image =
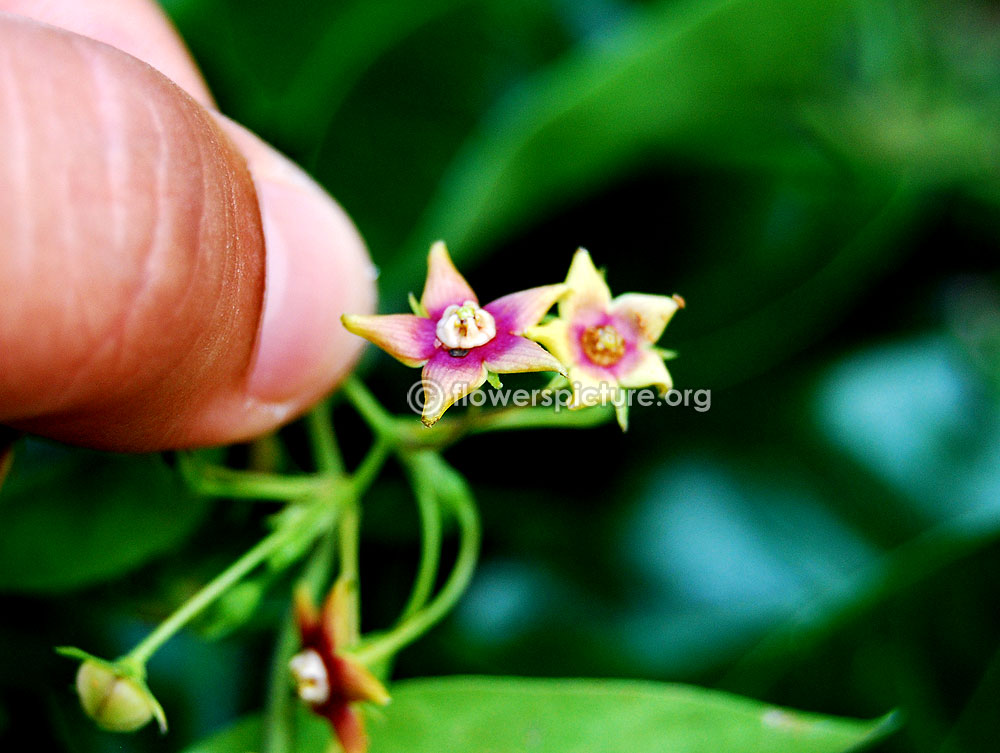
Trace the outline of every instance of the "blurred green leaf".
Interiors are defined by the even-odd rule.
[[[493,677],[451,677],[405,681],[392,687],[393,703],[369,722],[371,753],[522,753],[529,751],[560,753],[655,753],[667,750],[688,753],[830,753],[855,750],[893,731],[893,716],[871,721],[859,721],[791,711],[737,696],[695,687],[626,680],[536,679]],[[258,748],[263,726],[259,715],[243,719],[221,733],[188,749],[183,753],[244,753]],[[300,714],[298,747],[300,753],[321,753],[328,737],[324,724]]]
[[[18,458],[0,496],[0,589],[15,591],[55,591],[81,587],[120,575],[171,549],[192,532],[207,511],[207,501],[189,494],[180,480],[159,455],[117,455],[67,448],[30,440],[19,447]]]
[[[256,577],[237,584],[224,593],[210,608],[202,620],[202,633],[209,640],[216,640],[226,636],[248,623],[261,605],[271,578]]]
[[[539,751],[563,752],[638,753],[668,750],[711,753],[762,751],[776,753],[848,751],[887,732],[885,720],[863,722],[788,711],[743,698],[693,687],[633,681],[579,680],[533,680],[514,678],[456,677],[405,682],[393,688],[393,705],[386,711],[384,724],[374,723],[370,726],[373,753],[404,751],[411,753]]]
[[[688,383],[720,389],[766,372],[838,324],[851,310],[851,303],[895,267],[908,249],[902,241],[927,203],[916,186],[903,182],[894,186],[877,182],[866,184],[855,182],[850,193],[840,188],[840,200],[830,199],[825,210],[817,206],[799,212],[797,238],[782,249],[772,239],[739,237],[749,232],[729,230],[729,243],[741,248],[745,239],[758,248],[776,251],[774,261],[753,270],[732,251],[726,261],[727,275],[720,275],[717,267],[706,269],[695,281],[695,290],[684,292],[689,301],[713,301],[720,285],[730,287],[730,296],[716,305],[718,312],[706,312],[705,318],[715,319],[715,326],[692,340],[676,344],[683,355],[675,367]],[[796,262],[797,254],[812,264],[811,270]],[[839,214],[829,209],[836,204]]]
[[[542,72],[501,103],[459,154],[407,248],[407,257],[392,274],[388,298],[395,301],[419,275],[427,245],[438,236],[449,239],[459,265],[463,256],[534,218],[648,162],[651,156],[682,153],[757,165],[817,167],[827,160],[809,139],[794,135],[800,125],[797,112],[802,103],[833,86],[832,60],[854,3],[849,0],[718,0],[714,2],[659,2],[601,45],[582,47]]]
[[[342,102],[364,73],[374,62],[425,23],[471,0],[393,0],[391,10],[380,3],[361,0],[342,7],[298,69],[279,98],[266,102],[271,128],[282,135],[282,142],[299,144],[316,149],[329,129]]]
[[[246,753],[260,750],[264,732],[262,714],[253,714],[239,720],[224,730],[185,749],[182,753]],[[328,751],[331,735],[326,721],[304,710],[300,704],[296,716],[296,738],[294,750],[298,753],[324,753]]]
[[[318,179],[344,204],[364,235],[378,264],[383,264],[403,246],[462,145],[499,98],[564,52],[569,45],[564,26],[553,15],[553,3],[530,0],[480,0],[462,3],[400,39],[372,63],[342,103],[316,157],[315,164],[307,162]],[[304,153],[313,154],[311,143]]]

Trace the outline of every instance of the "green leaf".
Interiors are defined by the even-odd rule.
[[[896,727],[893,715],[867,722],[792,711],[729,694],[689,686],[625,680],[535,679],[496,677],[450,677],[406,681],[392,686],[392,703],[385,709],[369,715],[370,753],[637,753],[833,753],[856,750],[891,732]],[[241,753],[260,749],[263,727],[260,715],[254,715],[191,747],[183,753]],[[299,711],[297,752],[322,753],[330,736],[324,721]]]
[[[190,495],[176,473],[157,455],[127,456],[73,449],[31,440],[19,447],[18,457],[0,497],[0,591],[56,591],[81,587],[118,576],[177,546],[198,524],[207,510],[208,501]]]
[[[264,736],[263,714],[254,714],[242,718],[223,730],[184,749],[183,753],[245,753],[262,750],[262,743]],[[296,739],[294,749],[297,753],[327,753],[331,735],[326,721],[306,711],[300,704],[296,716]]]
[[[371,753],[529,753],[589,753],[661,753],[666,750],[681,753],[829,753],[852,750],[887,733],[893,726],[888,718],[865,722],[790,711],[738,696],[687,686],[623,680],[563,680],[473,677],[456,677],[409,681],[393,687],[393,701],[385,713],[384,722],[370,723]]]
[[[801,128],[803,102],[828,92],[836,79],[835,52],[844,35],[855,3],[850,0],[702,0],[657,3],[601,45],[582,46],[535,76],[501,103],[469,140],[453,163],[405,252],[405,258],[385,267],[384,298],[395,301],[421,275],[423,255],[432,239],[445,237],[459,266],[482,246],[495,247],[499,239],[550,211],[667,155],[697,156],[709,161],[808,170],[822,169],[829,162]]]

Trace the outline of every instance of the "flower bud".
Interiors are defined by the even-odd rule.
[[[76,686],[84,711],[103,729],[115,732],[133,732],[146,725],[157,713],[159,706],[142,682],[119,673],[110,665],[89,660],[82,663],[76,676]]]

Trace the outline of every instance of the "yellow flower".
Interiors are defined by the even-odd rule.
[[[674,313],[685,305],[682,297],[629,293],[613,298],[602,274],[595,267],[589,253],[581,247],[574,256],[566,281],[569,291],[558,303],[558,317],[547,322],[527,329],[525,335],[543,345],[566,366],[574,394],[568,407],[572,409],[613,402],[617,409],[619,422],[624,430],[627,424],[626,400],[623,393],[626,389],[654,386],[663,394],[672,388],[672,379],[664,363],[663,354],[654,347]]]

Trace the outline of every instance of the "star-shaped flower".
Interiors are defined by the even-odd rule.
[[[302,642],[302,650],[291,659],[290,668],[295,679],[299,696],[315,712],[329,721],[345,753],[364,753],[367,749],[367,739],[362,719],[354,704],[365,701],[384,705],[391,699],[384,687],[366,667],[342,650],[352,639],[347,617],[348,583],[340,579],[335,585],[319,611],[304,588],[299,588],[295,595],[295,616]]]
[[[547,371],[563,372],[563,366],[553,355],[522,335],[526,329],[536,324],[568,288],[561,284],[537,287],[508,295],[482,306],[470,286],[454,266],[443,242],[437,242],[431,248],[428,259],[428,273],[420,303],[413,302],[415,314],[372,315],[346,315],[341,319],[348,330],[369,340],[409,367],[422,367],[423,402],[422,422],[432,426],[454,402],[482,386],[490,374]]]
[[[559,316],[541,325],[528,328],[527,336],[541,343],[567,366],[573,394],[569,407],[573,409],[612,401],[618,409],[619,422],[624,430],[627,421],[626,404],[621,395],[622,389],[656,386],[662,395],[672,388],[672,379],[663,361],[663,353],[653,347],[676,310],[684,305],[683,298],[633,293],[623,294],[613,299],[603,276],[595,267],[588,252],[581,248],[575,253],[566,281],[569,291],[559,303]]]

